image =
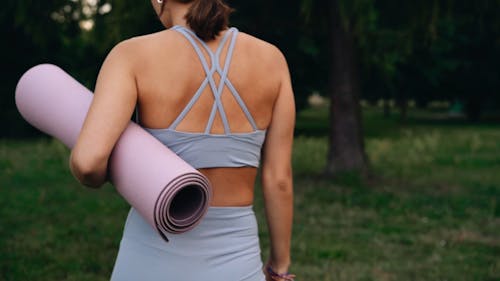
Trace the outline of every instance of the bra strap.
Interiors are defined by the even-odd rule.
[[[202,40],[190,29],[180,26],[176,26],[171,29],[178,31],[185,37],[193,47],[201,62],[206,75],[205,78],[195,94],[168,129],[175,129],[188,113],[202,94],[208,84],[214,97],[214,100],[205,130],[205,134],[209,134],[213,125],[217,111],[219,112],[224,128],[224,134],[230,134],[229,122],[222,104],[221,96],[226,85],[239,105],[254,130],[258,130],[256,124],[250,112],[239,94],[227,77],[233,54],[238,30],[234,27],[229,29],[224,35],[215,53],[214,54],[207,44]],[[221,53],[230,35],[232,35],[229,44],[223,69],[220,65],[220,59]],[[201,45],[209,56],[211,64],[210,67],[199,45]],[[217,86],[213,76],[216,71],[220,76],[220,80]]]

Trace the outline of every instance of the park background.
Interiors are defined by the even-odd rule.
[[[231,19],[232,26],[277,45],[286,56],[291,70],[298,111],[293,159],[295,187],[295,214],[292,270],[302,280],[500,280],[500,0],[404,0],[295,0],[255,1],[228,0],[236,10]],[[9,0],[3,2],[0,17],[2,40],[0,56],[3,67],[0,88],[0,280],[108,280],[117,251],[128,205],[109,184],[99,190],[85,189],[72,178],[68,168],[69,150],[59,142],[38,132],[21,119],[14,105],[15,86],[22,73],[36,64],[49,62],[59,65],[92,90],[100,66],[109,50],[120,40],[162,30],[149,1],[115,0],[55,0],[49,1]],[[260,190],[258,184],[254,209],[258,215],[263,256],[267,256],[268,242]]]

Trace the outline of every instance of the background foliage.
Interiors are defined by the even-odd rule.
[[[408,100],[416,101],[417,105],[424,106],[434,100],[458,101],[464,104],[465,112],[469,118],[476,119],[497,111],[500,106],[498,90],[500,85],[500,0],[480,0],[476,1],[456,0],[396,1],[392,0],[355,0],[339,2],[343,24],[349,27],[354,35],[361,68],[362,98],[372,102],[382,99],[392,99],[404,106]],[[5,38],[0,57],[9,70],[1,77],[0,118],[12,121],[0,132],[0,136],[23,136],[32,135],[34,131],[19,118],[14,106],[13,95],[16,83],[22,73],[35,64],[47,62],[58,64],[92,89],[101,63],[109,50],[118,42],[127,38],[157,31],[162,29],[148,1],[114,0],[56,0],[50,1],[10,0],[5,2],[0,14],[1,30]],[[305,107],[307,98],[313,91],[328,96],[329,41],[328,41],[327,0],[303,0],[249,1],[233,0],[228,2],[237,9],[232,18],[232,24],[240,29],[277,45],[285,53],[290,65],[299,110]],[[90,22],[94,25],[90,30],[81,29],[83,25]]]

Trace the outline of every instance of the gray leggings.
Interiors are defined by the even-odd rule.
[[[192,230],[182,234],[173,234],[167,235],[170,242],[165,242],[149,224],[132,208],[129,213],[124,229],[119,251],[111,278],[112,281],[196,281],[200,280],[229,281],[264,281],[258,236],[257,223],[252,206],[246,207],[210,207],[206,215],[198,226]]]

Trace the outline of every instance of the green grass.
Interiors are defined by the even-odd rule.
[[[426,113],[415,112],[404,125],[394,118],[383,118],[377,110],[366,110],[364,117],[367,151],[373,176],[365,181],[355,174],[345,174],[333,180],[322,177],[327,148],[325,132],[327,113],[323,110],[308,110],[299,115],[297,129],[302,135],[296,137],[293,159],[295,178],[295,218],[293,238],[293,271],[300,277],[296,280],[324,281],[333,280],[500,280],[500,126],[493,124],[471,124],[464,122],[429,122],[416,117]],[[122,229],[128,206],[110,185],[98,190],[82,188],[72,177],[67,167],[68,150],[56,140],[41,139],[33,141],[0,140],[0,280],[108,280],[117,251]],[[268,243],[260,192],[258,191],[255,208],[259,221],[263,255],[267,255]]]

